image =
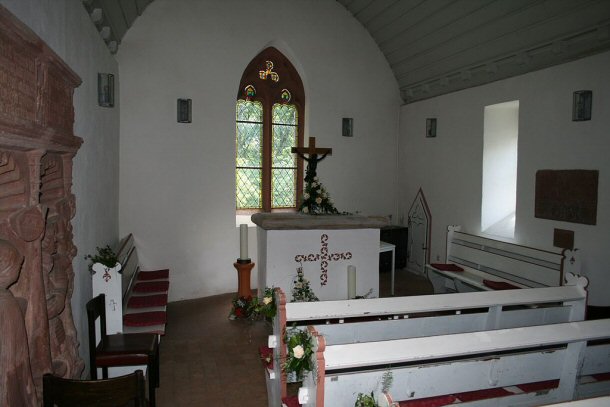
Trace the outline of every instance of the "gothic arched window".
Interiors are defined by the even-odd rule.
[[[237,96],[236,109],[236,208],[238,212],[268,212],[281,209],[297,209],[297,193],[302,190],[303,161],[291,152],[291,147],[303,146],[304,101],[304,91],[301,79],[294,67],[286,57],[275,48],[269,46],[253,59],[243,73]]]

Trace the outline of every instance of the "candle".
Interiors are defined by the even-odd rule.
[[[240,224],[240,260],[244,260],[248,259],[248,225],[246,224]]]
[[[356,267],[352,265],[348,265],[347,269],[348,273],[348,299],[352,299],[356,297]]]

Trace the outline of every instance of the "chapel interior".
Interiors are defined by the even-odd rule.
[[[297,99],[301,148],[313,144],[333,151],[317,164],[317,175],[340,213],[386,218],[401,258],[389,278],[387,254],[382,253],[378,297],[433,294],[433,287],[405,247],[414,206],[428,215],[423,261],[443,263],[447,253],[447,226],[456,225],[473,234],[484,234],[521,245],[553,250],[578,248],[580,273],[588,279],[588,316],[610,317],[610,238],[610,139],[610,2],[606,0],[201,0],[0,0],[0,301],[0,334],[6,343],[27,342],[30,354],[0,349],[1,361],[32,360],[31,366],[0,378],[0,405],[28,405],[10,399],[10,383],[21,382],[30,400],[41,400],[42,373],[52,370],[65,377],[87,379],[90,367],[86,305],[94,295],[88,258],[98,247],[113,246],[132,233],[142,268],[170,268],[166,334],[160,341],[160,385],[156,392],[156,406],[227,405],[268,406],[258,349],[269,333],[266,326],[227,320],[238,288],[237,260],[243,258],[243,238],[253,265],[250,281],[254,296],[259,288],[261,234],[247,212],[236,210],[236,102],[250,91],[242,85],[255,58],[270,48],[289,61],[303,92],[281,96]],[[299,160],[297,174],[305,176],[307,162]],[[549,173],[558,182],[550,186],[542,178]],[[271,79],[274,67],[260,67]],[[27,369],[41,374],[21,376]]]

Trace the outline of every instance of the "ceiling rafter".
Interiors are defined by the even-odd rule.
[[[342,0],[336,0],[361,23],[378,45],[394,74],[404,102],[408,103],[544,68],[610,49],[610,0]],[[112,53],[116,52],[124,35],[153,0],[81,0]]]

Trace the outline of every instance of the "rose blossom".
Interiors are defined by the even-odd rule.
[[[272,298],[270,297],[264,297],[263,299],[263,303],[266,305],[270,304],[272,302]]]
[[[300,345],[298,345],[293,348],[293,354],[295,358],[300,359],[304,356],[304,350],[302,346]]]
[[[304,207],[302,211],[304,212],[302,213],[308,213],[309,211],[307,207]]]
[[[304,193],[303,195],[304,199],[309,199],[310,195],[308,193]]]
[[[321,204],[322,203],[322,199],[323,198],[320,197],[316,198],[315,202],[318,204]]]

